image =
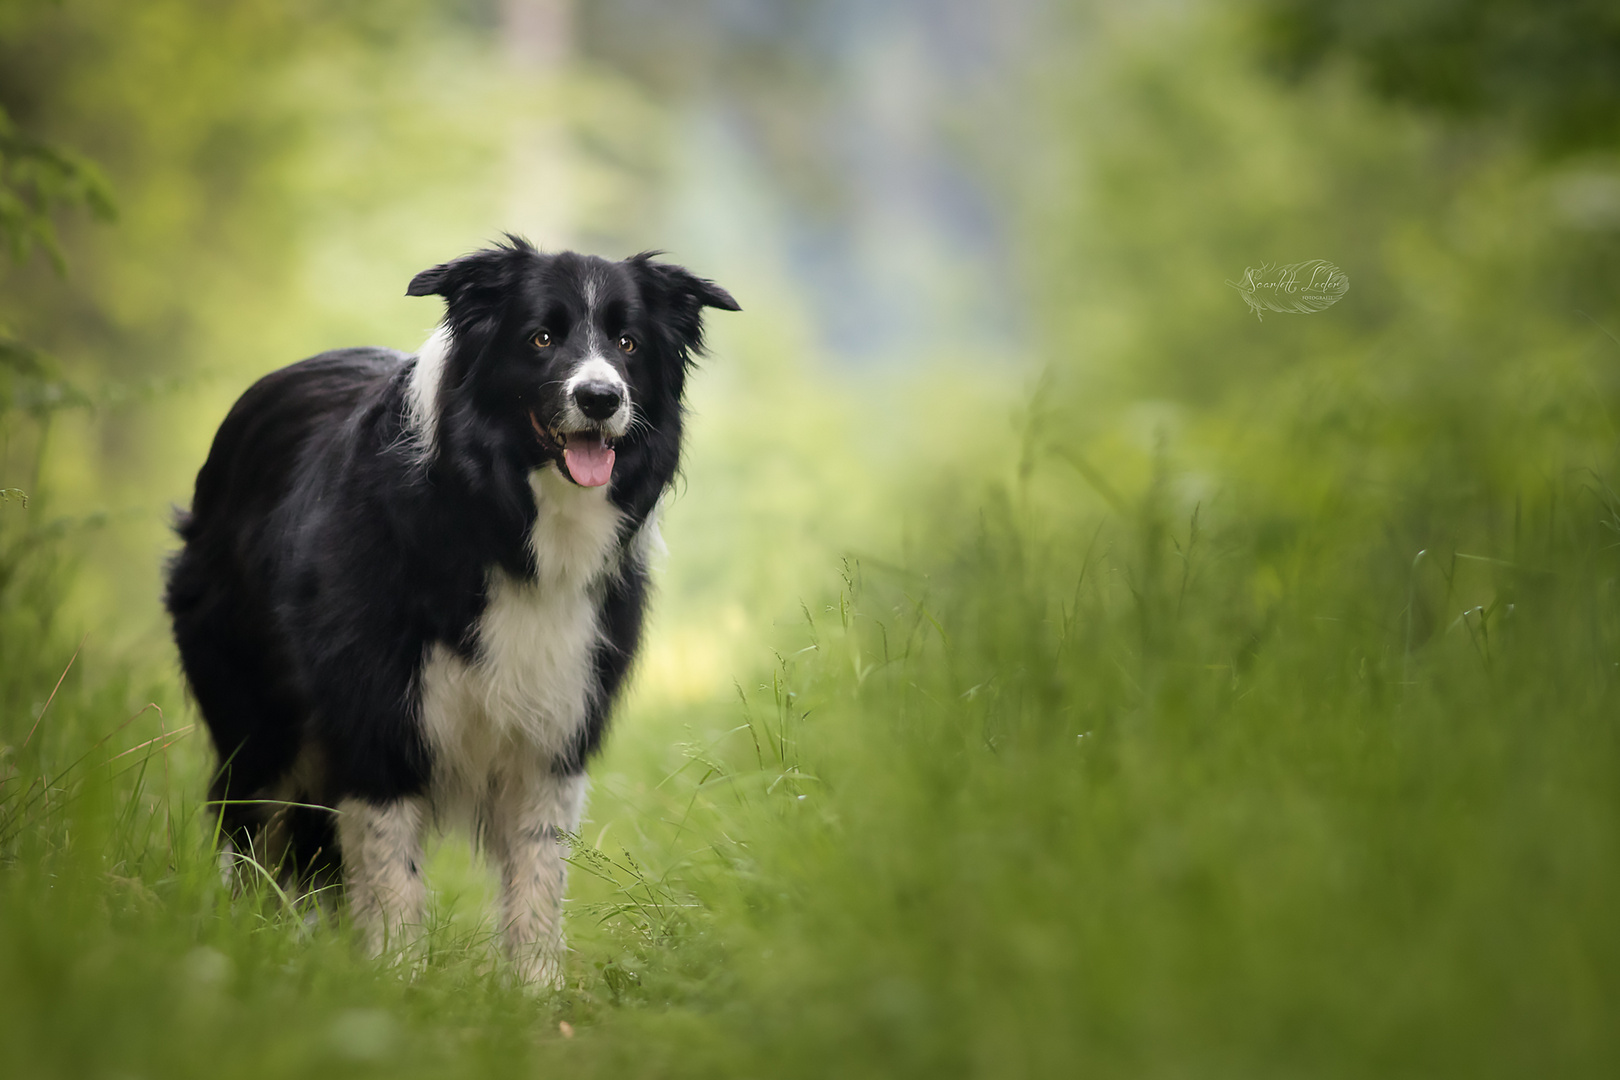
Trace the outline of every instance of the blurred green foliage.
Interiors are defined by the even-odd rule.
[[[438,851],[430,960],[409,972],[357,960],[342,926],[318,925],[268,887],[230,896],[214,876],[208,820],[196,812],[208,758],[159,662],[88,647],[45,708],[78,638],[53,606],[105,556],[53,545],[48,594],[7,593],[2,648],[38,656],[0,674],[0,1051],[17,1075],[468,1075],[561,1069],[584,1075],[1609,1076],[1620,1059],[1620,860],[1620,460],[1620,177],[1596,126],[1552,144],[1489,87],[1462,125],[1329,61],[1276,77],[1279,25],[1302,57],[1398,54],[1411,70],[1447,72],[1454,10],[1209,5],[1063,5],[1027,61],[1021,124],[1042,136],[1001,175],[1041,362],[1016,413],[997,403],[1008,373],[917,372],[845,385],[810,364],[812,334],[761,277],[738,329],[716,328],[716,355],[699,378],[688,492],[672,506],[665,605],[575,849],[569,989],[535,999],[506,985],[493,958],[484,881],[455,846]],[[211,44],[179,67],[96,45],[131,30],[132,8],[42,6],[29,34],[80,34],[66,54],[124,89],[163,69],[177,90],[125,106],[163,152],[82,138],[114,100],[66,62],[33,86],[30,111],[0,91],[16,122],[103,160],[124,211],[111,249],[63,226],[73,277],[22,282],[5,310],[95,384],[115,372],[75,312],[120,344],[130,374],[195,374],[216,361],[229,385],[125,409],[187,430],[141,442],[146,467],[184,478],[218,414],[249,373],[386,320],[336,314],[296,286],[305,207],[336,240],[321,249],[357,283],[390,278],[416,251],[363,257],[400,219],[367,201],[370,131],[418,149],[448,135],[418,83],[372,92],[369,72],[479,55],[480,15],[424,5],[377,24],[379,8],[300,9],[298,33],[251,3],[220,24],[178,0],[143,13],[170,38]],[[657,186],[667,114],[600,70],[553,84],[566,123],[640,146],[641,181],[590,161],[624,208]],[[1343,268],[1351,291],[1327,311],[1255,319],[1230,285],[1247,267],[1318,258]],[[1526,104],[1588,93],[1580,64],[1525,64],[1501,77],[1536,84]],[[1590,53],[1592,38],[1557,14],[1535,24],[1540,58]],[[445,143],[477,162],[510,128],[467,130]],[[122,451],[117,440],[63,454],[93,470]],[[210,326],[149,338],[145,312]],[[426,245],[468,219],[454,209],[422,226]],[[1475,38],[1487,67],[1502,22],[1484,18]],[[501,100],[494,76],[451,109]],[[375,197],[420,210],[397,177]],[[454,168],[413,174],[441,197]],[[59,467],[65,491],[111,491]]]
[[[1290,0],[1262,0],[1267,42],[1282,69],[1297,75],[1341,58],[1350,60],[1374,91],[1388,99],[1410,102],[1456,118],[1512,122],[1542,150],[1556,154],[1620,146],[1620,13],[1602,0],[1425,0],[1421,3]]]

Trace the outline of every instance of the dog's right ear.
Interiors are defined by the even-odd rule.
[[[507,284],[506,279],[509,270],[526,256],[538,255],[537,249],[523,237],[507,232],[504,242],[482,249],[430,268],[415,275],[407,288],[406,296],[441,295],[451,300],[470,288],[500,288]]]
[[[519,256],[535,253],[533,247],[519,237],[509,237],[510,243],[479,250],[425,270],[414,276],[407,289],[406,296],[442,295],[449,301],[468,291],[483,288],[499,288],[504,284],[507,270]]]
[[[406,296],[442,295],[446,302],[446,321],[459,338],[480,329],[488,329],[498,322],[504,302],[521,273],[524,260],[537,254],[535,249],[520,237],[509,235],[507,243],[477,251],[420,272],[410,281]]]
[[[444,263],[420,272],[413,277],[407,289],[406,296],[417,297],[437,294],[448,295],[451,287],[449,283],[455,263]]]

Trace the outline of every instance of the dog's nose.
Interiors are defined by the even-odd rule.
[[[611,416],[619,409],[622,399],[622,394],[619,388],[609,383],[601,381],[589,381],[575,387],[573,394],[577,406],[585,416],[593,420],[604,420]]]

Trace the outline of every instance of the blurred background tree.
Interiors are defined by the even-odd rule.
[[[15,336],[8,324],[0,321],[0,667],[10,676],[0,681],[0,716],[17,717],[49,646],[63,586],[60,546],[64,535],[63,522],[48,517],[48,503],[39,484],[52,417],[63,409],[86,406],[90,398],[65,378],[49,353]],[[61,276],[66,268],[55,225],[58,212],[79,208],[104,221],[116,215],[110,186],[95,163],[70,150],[35,137],[15,123],[0,100],[0,243],[14,264],[23,266],[37,249]]]

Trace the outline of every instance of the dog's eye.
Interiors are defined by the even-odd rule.
[[[532,337],[532,343],[536,348],[543,349],[550,347],[553,344],[552,337],[548,331],[544,330],[540,330]]]
[[[617,344],[621,351],[627,354],[631,354],[635,351],[637,346],[635,341],[629,335],[621,335]]]

